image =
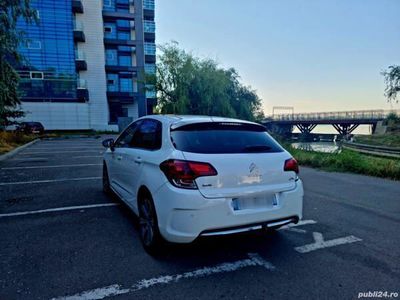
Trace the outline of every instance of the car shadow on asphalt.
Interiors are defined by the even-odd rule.
[[[293,248],[292,242],[280,231],[274,231],[259,230],[255,231],[227,235],[200,237],[190,244],[164,243],[156,255],[151,257],[160,262],[178,264],[187,267],[195,267],[204,263],[203,265],[216,264],[248,258],[248,253],[257,253],[267,258],[291,252]],[[138,218],[127,205],[115,197],[113,201],[120,203],[119,209],[125,218],[130,220],[135,230],[136,239],[139,240],[139,223]],[[146,253],[144,249],[142,253]]]

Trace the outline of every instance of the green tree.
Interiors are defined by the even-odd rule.
[[[394,102],[398,103],[397,94],[400,90],[400,66],[392,65],[393,66],[389,66],[387,70],[383,71],[382,74],[384,77],[386,86],[385,91],[385,95],[387,98],[389,102]]]
[[[232,68],[228,69],[223,69],[214,60],[206,58],[204,59],[199,58],[179,48],[177,42],[173,42],[160,47],[162,54],[158,57],[157,70],[155,80],[156,88],[158,92],[158,103],[157,111],[162,113],[185,114],[210,115],[240,118],[250,120],[257,120],[262,118],[261,101],[254,90],[240,83],[237,71]]]
[[[19,31],[16,26],[18,20],[22,18],[29,22],[37,21],[36,11],[30,7],[30,0],[1,0],[0,3],[0,126],[3,127],[13,123],[12,119],[23,116],[23,112],[18,109],[20,102],[18,92],[18,85],[19,77],[13,66],[21,62],[23,59],[17,50],[19,45],[24,42],[24,37],[23,32]]]

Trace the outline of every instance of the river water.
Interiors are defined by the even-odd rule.
[[[294,148],[308,151],[312,151],[330,153],[336,153],[341,151],[341,147],[340,143],[336,142],[296,142],[291,144]]]

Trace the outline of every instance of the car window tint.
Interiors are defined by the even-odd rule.
[[[187,152],[216,154],[221,153],[267,153],[280,152],[284,151],[281,146],[270,137],[263,126],[254,124],[236,123],[220,123],[214,122],[212,123],[201,123],[186,125],[175,129],[171,129],[171,139],[176,149]]]
[[[139,148],[151,150],[156,150],[161,148],[161,129],[162,127],[160,122],[156,120],[147,120],[143,120],[138,129],[134,134],[133,138],[131,142],[130,146],[134,148]]]
[[[115,146],[118,147],[129,147],[137,127],[139,125],[137,121],[126,128],[125,130],[120,136],[115,143]]]

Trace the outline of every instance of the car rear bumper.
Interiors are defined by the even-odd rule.
[[[281,192],[276,194],[277,203],[272,207],[254,207],[250,209],[234,210],[232,203],[232,198],[226,198],[208,199],[203,197],[198,190],[188,190],[176,188],[169,184],[164,184],[158,192],[153,197],[157,213],[160,232],[165,239],[172,242],[183,243],[190,243],[200,236],[219,235],[246,231],[260,229],[264,226],[271,227],[280,226],[293,222],[295,223],[302,218],[303,196],[303,186],[301,180],[297,180],[295,189],[289,191]]]

